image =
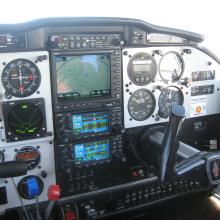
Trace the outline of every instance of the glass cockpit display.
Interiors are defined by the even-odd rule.
[[[75,163],[79,165],[81,164],[98,161],[103,160],[110,158],[110,154],[109,145],[110,147],[109,141],[107,138],[106,140],[102,140],[90,142],[85,143],[75,144],[73,148],[73,154],[75,159]]]
[[[31,103],[21,103],[13,108],[9,113],[8,118],[8,126],[12,129],[13,133],[19,136],[31,136],[38,133],[40,130],[42,126],[43,121],[43,117],[42,113],[38,107]]]
[[[45,103],[43,98],[40,98],[36,99],[28,99],[24,101],[22,100],[16,101],[12,101],[4,102],[3,105],[3,109],[5,121],[5,126],[7,142],[12,142],[22,140],[45,137],[47,134],[46,124],[45,107]]]
[[[108,118],[108,113],[104,112],[96,112],[92,113],[76,114],[72,115],[72,124],[73,134],[76,135],[88,134],[95,133],[104,132],[108,132],[109,129],[108,124],[109,119]]]
[[[111,90],[110,69],[110,54],[90,54],[88,55],[63,55],[55,56],[56,67],[57,87],[58,101],[78,100],[99,97],[105,97],[111,95]]]
[[[156,66],[156,62],[152,56],[148,54],[144,53],[137,53],[139,54],[135,54],[131,59],[128,65],[128,74],[129,78],[134,84],[142,86],[145,85],[149,84],[155,78],[157,69]]]

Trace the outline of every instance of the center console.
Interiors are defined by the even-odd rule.
[[[56,36],[51,36],[52,64],[53,98],[55,130],[55,146],[57,183],[62,185],[62,196],[68,196],[76,194],[88,192],[114,185],[127,182],[131,173],[127,174],[125,163],[127,159],[122,141],[123,122],[122,111],[122,86],[121,53],[120,46],[116,41],[120,42],[121,35],[116,33],[111,34],[89,35],[75,35],[70,33],[66,35],[67,39],[63,36],[59,38],[63,39],[62,43],[54,43],[56,40]],[[80,51],[70,45],[74,44],[83,46],[83,42],[89,42],[87,47],[82,47]],[[66,47],[62,47],[63,41],[67,42]],[[112,184],[112,178],[116,180]],[[89,47],[94,44],[94,48]],[[125,178],[126,174],[129,177]]]

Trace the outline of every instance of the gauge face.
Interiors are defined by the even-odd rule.
[[[165,83],[170,83],[177,82],[181,77],[184,71],[184,62],[182,56],[176,52],[168,52],[162,57],[159,66],[159,72],[161,77]]]
[[[145,120],[150,117],[153,112],[155,108],[155,99],[153,95],[150,91],[143,89],[141,89],[134,92],[129,99],[128,104],[128,111],[132,118],[136,120],[141,121]]]
[[[12,132],[16,135],[20,137],[30,137],[37,134],[41,129],[43,125],[43,116],[41,111],[39,107],[31,103],[21,103],[19,104],[14,106],[10,111],[8,115],[8,125]]]
[[[34,93],[39,88],[41,80],[41,77],[40,72],[37,66],[32,62],[28,60],[24,59],[16,59],[7,64],[3,71],[2,76],[2,83],[6,91],[6,97],[12,97],[10,96],[21,97],[26,97]]]
[[[40,162],[40,158],[41,158],[39,150],[36,148],[31,146],[27,146],[22,148],[17,152],[15,156],[15,160],[19,160],[26,161],[27,163],[28,170],[35,168],[39,163]]]
[[[139,85],[146,85],[153,81],[156,75],[156,66],[157,68],[156,62],[152,56],[148,54],[144,53],[137,53],[139,54],[135,54],[131,59],[128,65],[128,75],[130,79],[134,84]]]
[[[161,93],[159,97],[158,103],[159,109],[158,113],[160,117],[164,118],[168,118],[168,117],[170,113],[171,105],[174,104],[180,105],[183,104],[183,96],[182,92],[179,88],[172,86],[170,86],[163,89],[162,89]]]

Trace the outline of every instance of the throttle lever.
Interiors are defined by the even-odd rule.
[[[177,135],[180,124],[182,120],[185,116],[185,109],[183,105],[172,105],[171,107],[170,118],[168,126],[165,132],[164,139],[163,137],[162,145],[161,158],[159,178],[160,182],[165,184],[166,183],[172,180],[174,176],[174,170],[176,159],[177,152],[178,148],[178,144],[176,143]]]

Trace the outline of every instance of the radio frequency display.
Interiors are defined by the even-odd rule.
[[[108,113],[104,112],[95,112],[97,113],[92,113],[78,114],[72,115],[72,125],[73,133],[76,135],[84,134],[89,133],[108,132]]]
[[[73,151],[75,159],[75,163],[78,164],[80,164],[95,161],[99,161],[104,159],[108,159],[110,157],[109,148],[109,140],[102,140],[93,142],[78,144],[74,145]]]

